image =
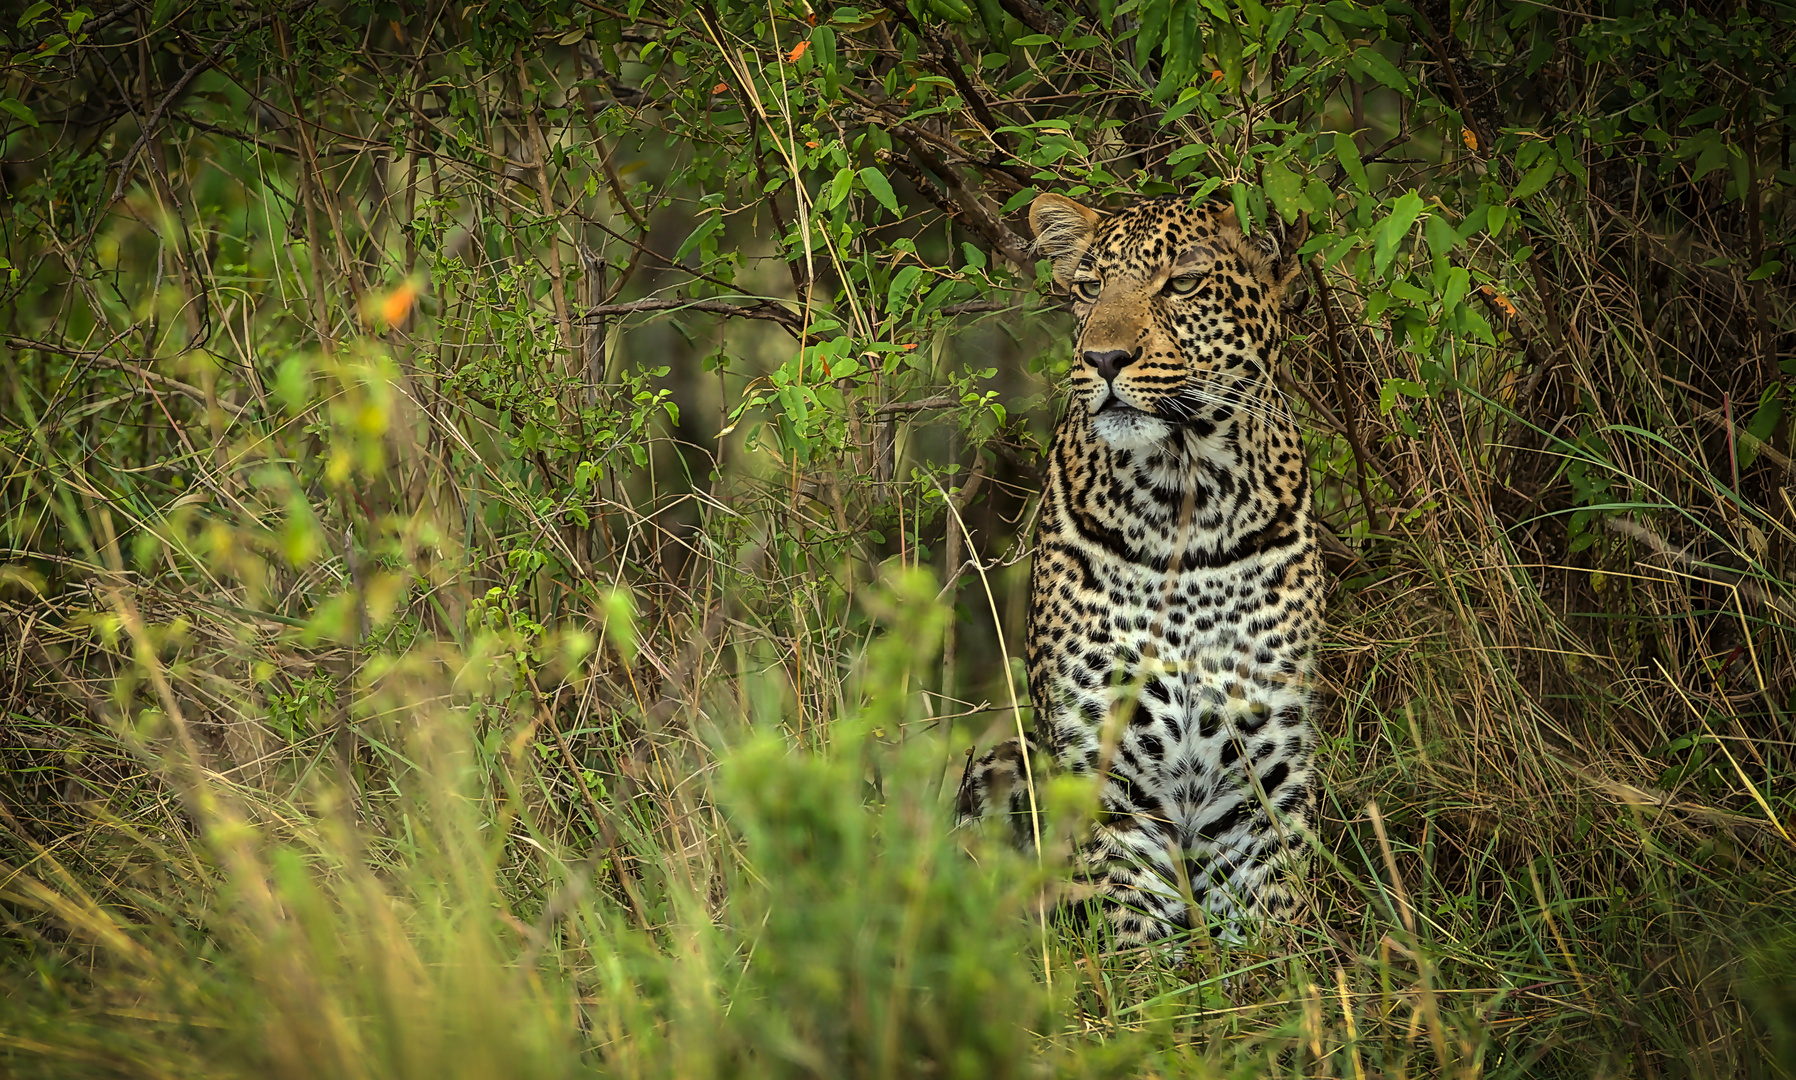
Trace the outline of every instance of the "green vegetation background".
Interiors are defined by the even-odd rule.
[[[1330,1076],[1771,1077],[1796,1070],[1796,512],[1791,437],[1794,9],[1783,3],[895,0],[891,3],[381,0],[41,0],[0,15],[0,1071],[19,1076]],[[1280,378],[1305,427],[1332,579],[1319,714],[1327,782],[1311,916],[1292,938],[1224,952],[1117,953],[1044,920],[1069,823],[1028,861],[950,831],[947,804],[965,754],[1029,720],[1017,659],[1040,455],[1069,358],[1068,320],[1031,254],[1022,208],[1049,189],[1102,206],[1164,192],[1227,200],[1251,226],[1305,220],[1309,266]],[[1068,823],[1090,793],[1070,786],[1050,793]]]

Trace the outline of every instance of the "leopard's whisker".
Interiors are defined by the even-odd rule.
[[[1188,382],[1176,396],[1164,402],[1161,408],[1185,413],[1180,419],[1194,419],[1197,406],[1207,406],[1245,413],[1268,423],[1279,424],[1294,424],[1295,420],[1281,394],[1276,401],[1257,394],[1243,393],[1232,386],[1218,392]]]

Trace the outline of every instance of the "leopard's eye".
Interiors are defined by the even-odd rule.
[[[1169,294],[1179,296],[1188,296],[1197,290],[1201,279],[1199,275],[1189,274],[1172,278],[1165,286],[1165,291]]]
[[[1094,302],[1100,295],[1103,285],[1101,281],[1093,279],[1076,280],[1072,284],[1072,290],[1077,297],[1087,302]]]

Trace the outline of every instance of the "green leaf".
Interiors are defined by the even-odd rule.
[[[1354,138],[1350,133],[1336,132],[1334,142],[1335,156],[1346,174],[1361,191],[1370,191],[1370,186],[1364,166]]]
[[[1294,221],[1303,208],[1303,182],[1301,177],[1280,163],[1274,162],[1265,165],[1263,171],[1263,184],[1269,200],[1280,215],[1288,222]]]
[[[1162,32],[1170,15],[1170,0],[1146,0],[1139,7],[1139,25],[1136,36],[1137,48],[1143,48],[1150,44],[1162,44]]]
[[[1458,244],[1459,239],[1454,229],[1448,224],[1443,216],[1437,214],[1429,217],[1425,223],[1424,234],[1433,255],[1444,260]]]
[[[918,319],[939,310],[954,298],[962,288],[964,284],[951,278],[945,278],[940,281],[913,307],[913,319]]]
[[[1355,52],[1349,64],[1350,71],[1357,67],[1384,85],[1401,93],[1407,93],[1409,89],[1409,81],[1393,64],[1380,53],[1371,48],[1362,48]]]
[[[1196,88],[1188,88],[1181,93],[1179,100],[1164,112],[1160,122],[1162,126],[1170,124],[1187,114],[1201,102],[1202,92]]]
[[[1014,39],[1012,43],[1014,46],[1031,47],[1052,44],[1055,40],[1051,36],[1043,34],[1033,34]]]
[[[1424,206],[1422,198],[1412,190],[1399,198],[1394,205],[1391,214],[1378,226],[1374,239],[1374,264],[1376,272],[1382,276],[1388,268],[1401,242],[1405,239]]]
[[[929,8],[939,17],[953,23],[969,23],[975,18],[972,10],[959,0],[927,0]]]
[[[1486,344],[1496,345],[1496,337],[1489,323],[1475,307],[1468,305],[1461,305],[1455,313],[1455,323],[1465,332],[1470,334]]]
[[[1248,201],[1246,184],[1231,184],[1231,195],[1236,217],[1243,235],[1250,235],[1252,222]]]
[[[1287,3],[1279,6],[1273,15],[1266,33],[1266,44],[1270,47],[1277,47],[1295,23],[1299,9],[1299,4]]]
[[[1727,106],[1723,104],[1715,104],[1684,117],[1681,122],[1684,126],[1694,129],[1710,124],[1719,119],[1726,113]]]
[[[1555,154],[1544,154],[1537,165],[1526,174],[1511,193],[1511,200],[1525,199],[1543,189],[1555,176],[1558,164]]]
[[[1345,25],[1357,27],[1383,27],[1385,23],[1385,16],[1382,10],[1375,8],[1370,10],[1359,8],[1346,0],[1332,0],[1323,8],[1329,18]]]
[[[1439,288],[1443,313],[1450,313],[1462,300],[1469,288],[1469,271],[1466,267],[1455,266],[1447,269]]]
[[[1412,380],[1394,378],[1385,380],[1380,393],[1380,413],[1388,416],[1395,403],[1397,395],[1419,399],[1423,399],[1429,396],[1426,387]]]
[[[46,0],[39,0],[26,9],[21,15],[16,24],[18,28],[25,28],[37,20],[53,6]]]
[[[1761,442],[1769,440],[1783,417],[1784,408],[1778,387],[1771,387],[1764,395],[1757,411],[1747,426],[1748,433]]]
[[[1577,150],[1570,135],[1562,132],[1554,141],[1557,157],[1562,167],[1580,184],[1588,185],[1588,172],[1579,160]]]
[[[1027,187],[1019,191],[1006,201],[1000,212],[1007,216],[1033,201],[1039,194],[1038,188]]]
[[[859,175],[864,185],[878,202],[896,216],[901,214],[901,210],[889,181],[879,170],[869,167],[860,170]]]
[[[1390,294],[1415,305],[1422,305],[1427,303],[1432,299],[1432,295],[1409,280],[1396,280],[1387,287]]]
[[[1007,52],[1011,45],[1006,37],[1006,16],[996,0],[975,0],[975,6],[986,31],[991,48],[999,53]],[[1107,22],[1106,29],[1110,29]]]
[[[1335,194],[1326,184],[1319,179],[1312,177],[1306,186],[1304,194],[1304,203],[1312,213],[1325,218],[1334,212]]]
[[[576,493],[583,494],[589,489],[594,478],[602,475],[602,467],[591,461],[582,461],[577,466],[574,475],[574,485]]]
[[[1727,166],[1730,149],[1717,133],[1706,133],[1711,137],[1704,140],[1692,170],[1692,179],[1699,179],[1708,173]]]
[[[38,128],[39,124],[31,110],[20,101],[10,98],[0,99],[0,108],[11,114],[33,128]]]
[[[1746,279],[1749,283],[1766,279],[1775,275],[1783,269],[1783,262],[1776,260],[1770,260],[1751,272]]]
[[[1223,180],[1219,177],[1211,177],[1202,183],[1190,193],[1190,198],[1194,203],[1203,201],[1220,186]]]
[[[894,277],[889,287],[884,308],[888,315],[896,317],[902,304],[906,301],[923,273],[922,267],[911,265],[900,270]]]
[[[722,218],[721,213],[709,213],[678,248],[674,257],[676,262],[680,261],[691,251],[699,247],[704,240],[721,228]]]
[[[1462,243],[1476,233],[1486,228],[1490,209],[1488,205],[1481,202],[1469,213],[1454,230],[1457,243]]]
[[[1780,387],[1775,385],[1765,392],[1754,415],[1735,441],[1736,457],[1741,468],[1748,467],[1756,459],[1760,446],[1769,441],[1783,418],[1784,410]]]
[[[824,210],[832,210],[839,206],[850,193],[852,189],[855,171],[846,167],[839,170],[832,181],[824,201]]]

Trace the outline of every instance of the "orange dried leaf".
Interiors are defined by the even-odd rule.
[[[1516,308],[1506,296],[1497,292],[1490,285],[1483,285],[1479,287],[1481,293],[1490,299],[1492,303],[1509,316],[1513,316],[1516,312]]]
[[[816,141],[807,141],[804,145],[808,148],[814,149],[819,147],[820,143]]]
[[[409,279],[398,286],[381,301],[380,312],[387,325],[397,325],[403,321],[409,313],[414,302],[419,293],[418,284]]]
[[[1210,78],[1212,82],[1221,81],[1226,77],[1224,72],[1218,69],[1212,71]]]
[[[720,82],[713,88],[712,93],[714,94],[721,94],[727,92],[729,88],[728,84]]]
[[[788,62],[796,62],[805,52],[809,48],[810,42],[807,40],[799,42],[788,54],[786,58]]]

